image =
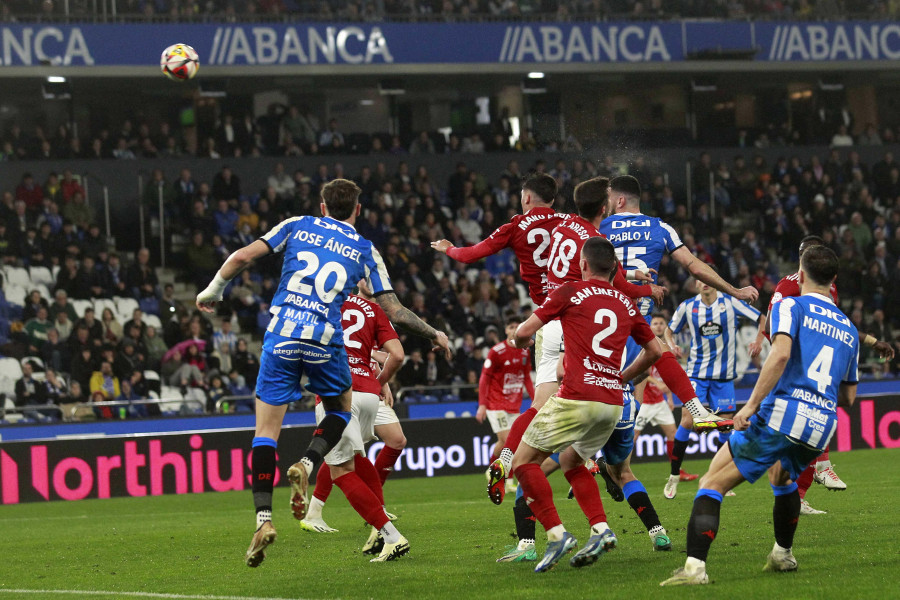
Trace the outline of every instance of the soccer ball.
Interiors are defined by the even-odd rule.
[[[194,77],[199,69],[199,58],[197,53],[191,46],[181,43],[177,43],[170,46],[163,51],[160,60],[160,66],[164,75],[173,80],[182,81],[190,79]]]

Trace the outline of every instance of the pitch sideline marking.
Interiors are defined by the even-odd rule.
[[[0,588],[0,593],[21,594],[45,594],[68,595],[113,596],[123,596],[139,598],[152,598],[172,600],[305,600],[303,599],[295,599],[268,597],[205,595],[190,595],[163,593],[116,591],[88,590],[45,590],[23,589],[12,589]]]

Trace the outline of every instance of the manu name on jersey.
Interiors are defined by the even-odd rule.
[[[817,294],[807,294],[799,297],[787,298],[773,305],[771,313],[773,341],[780,333],[792,337],[791,354],[783,374],[770,394],[761,404],[758,415],[770,427],[805,445],[821,450],[826,448],[837,427],[837,406],[839,387],[843,381],[854,385],[858,380],[858,364],[859,342],[857,330],[848,318],[827,297]]]
[[[270,309],[272,316],[267,331],[286,337],[306,340],[325,345],[342,345],[341,307],[350,290],[362,279],[366,279],[375,294],[393,290],[383,259],[371,243],[356,232],[351,224],[328,217],[303,216],[288,219],[278,224],[261,238],[274,252],[284,252],[282,275]]]
[[[646,273],[650,268],[658,271],[663,255],[672,253],[683,245],[676,231],[670,226],[658,218],[636,213],[618,213],[603,220],[598,230],[615,246],[617,256],[625,270],[640,270]],[[635,301],[642,315],[646,316],[652,314],[654,303],[651,297],[644,297]],[[652,274],[654,284],[657,282],[657,274]]]

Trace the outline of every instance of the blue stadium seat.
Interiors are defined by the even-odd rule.
[[[438,397],[434,395],[427,394],[420,397],[420,403],[437,403],[438,401]]]
[[[440,401],[443,402],[458,402],[460,401],[460,397],[458,395],[454,394],[445,394],[441,396]]]

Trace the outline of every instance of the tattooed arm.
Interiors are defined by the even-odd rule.
[[[435,345],[435,350],[441,349],[449,360],[451,356],[448,337],[445,333],[436,330],[421,319],[410,310],[402,305],[394,292],[386,292],[375,297],[376,301],[386,314],[391,322],[409,332],[430,340]]]

